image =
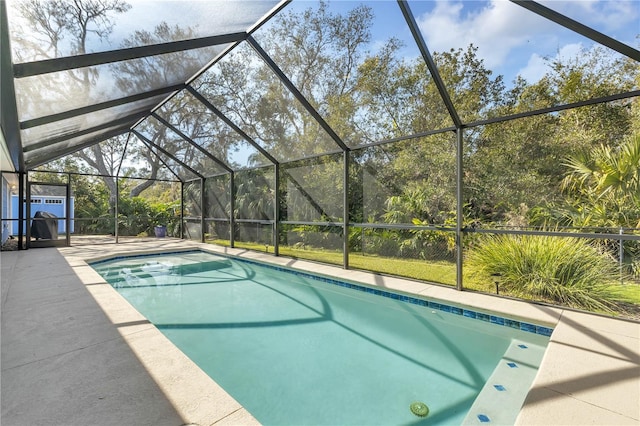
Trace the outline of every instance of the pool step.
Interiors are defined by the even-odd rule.
[[[510,345],[494,371],[477,397],[461,425],[477,425],[481,424],[494,425],[513,425],[537,372],[546,348],[547,347],[513,339]]]

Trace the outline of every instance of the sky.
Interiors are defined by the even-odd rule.
[[[110,37],[112,42],[117,43],[124,38],[129,36],[133,30],[141,28],[151,30],[159,23],[163,21],[171,25],[190,26],[201,32],[203,37],[213,34],[207,29],[214,28],[216,34],[239,31],[243,31],[267,13],[277,1],[247,0],[197,0],[193,1],[181,0],[126,0],[132,7],[127,13],[118,16],[118,23],[114,28],[114,32]],[[228,25],[232,21],[237,25]]]
[[[583,48],[589,49],[593,44],[591,40],[537,15],[511,2],[503,0],[479,1],[412,1],[411,4],[430,50],[440,51],[452,47],[462,47],[472,42],[478,46],[480,56],[488,67],[501,74],[512,77],[519,74],[531,82],[537,81],[544,73],[546,66],[543,58],[572,57]],[[540,1],[545,6],[593,28],[611,37],[637,48],[640,42],[636,37],[640,32],[640,1],[636,0],[574,0],[570,1]]]
[[[486,67],[503,76],[508,83],[518,74],[534,83],[543,75],[546,68],[545,58],[572,57],[583,48],[589,49],[593,45],[592,41],[539,16],[507,0],[409,0],[410,7],[421,29],[429,50],[433,53],[466,47],[473,42]],[[191,25],[202,36],[243,30],[277,4],[277,0],[127,0],[133,6],[127,13],[118,15],[110,39],[110,45],[95,46],[97,51],[118,47],[136,29],[152,30],[158,23],[165,21],[173,25]],[[542,4],[637,49],[640,45],[640,0],[538,0]],[[356,1],[352,0],[327,0],[332,12],[345,13],[362,3],[371,7],[375,15],[372,50],[392,36],[405,40],[406,50],[401,53],[407,57],[417,56],[418,52],[395,0]],[[285,10],[300,11],[316,5],[316,0],[294,0]],[[230,20],[240,22],[237,26],[228,26]]]
[[[409,5],[421,30],[426,43],[431,53],[466,47],[471,43],[478,47],[478,55],[495,75],[503,75],[507,87],[519,75],[531,83],[536,82],[546,73],[547,59],[574,58],[582,48],[589,49],[595,44],[588,39],[506,0],[409,0]],[[542,4],[618,40],[638,49],[640,40],[636,38],[640,32],[640,0],[588,0],[552,1],[542,0]],[[409,58],[418,56],[419,52],[396,1],[382,0],[364,2],[348,0],[329,0],[329,11],[345,14],[363,2],[373,9],[375,19],[372,31],[373,41],[370,49],[374,51],[391,37],[401,38],[407,46],[401,54]],[[300,11],[316,5],[317,1],[305,0],[294,0],[285,10]],[[202,10],[199,15],[193,15],[194,22],[207,14]],[[243,164],[246,160],[240,152],[235,159]]]
[[[472,42],[478,49],[478,55],[495,75],[503,75],[507,88],[518,74],[531,83],[537,82],[546,72],[548,60],[559,58],[573,58],[583,49],[590,49],[594,42],[559,25],[539,16],[508,0],[407,0],[431,53],[467,47]],[[91,42],[90,51],[102,51],[120,47],[123,40],[139,29],[151,30],[163,20],[171,25],[190,26],[201,36],[245,30],[276,5],[279,0],[127,0],[132,6],[131,10],[116,17],[109,43]],[[640,45],[640,0],[537,0],[542,4],[637,49]],[[372,31],[373,40],[368,50],[373,52],[392,36],[398,38],[406,44],[399,55],[410,59],[420,55],[396,0],[355,1],[351,0],[327,0],[331,12],[344,14],[361,4],[371,7],[375,16]],[[318,5],[314,0],[294,0],[284,10],[299,11]],[[17,19],[10,11],[10,23]],[[110,80],[100,83],[110,87]],[[237,22],[236,27],[228,24],[233,21]]]
[[[545,58],[574,57],[582,48],[589,49],[595,44],[589,39],[537,15],[507,0],[409,0],[409,5],[420,28],[428,48],[431,53],[466,47],[472,42],[478,49],[478,54],[484,61],[486,67],[504,76],[506,82],[510,82],[519,74],[530,82],[536,82],[543,76],[547,67]],[[561,1],[538,0],[541,4],[637,49],[640,47],[640,39],[636,38],[640,33],[640,0],[579,0]],[[390,35],[403,39],[408,47],[405,53],[407,57],[419,54],[406,26],[396,1],[374,1],[363,2],[372,7],[376,16],[373,32],[376,43],[382,44]],[[333,0],[329,2],[332,10],[346,12],[362,2],[348,0]],[[295,1],[288,7],[302,9],[315,3],[307,0]]]

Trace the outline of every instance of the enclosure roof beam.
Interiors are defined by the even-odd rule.
[[[25,171],[25,165],[22,148],[22,143],[19,128],[19,119],[17,109],[14,81],[12,77],[12,59],[7,14],[7,2],[1,0],[0,5],[0,45],[3,52],[0,56],[0,99],[2,107],[0,109],[0,130],[5,141],[9,158],[13,167],[17,171]]]
[[[120,178],[121,176],[116,175],[96,173],[92,173],[72,172],[67,171],[63,173],[65,174],[75,176],[101,177],[116,178]],[[62,173],[58,170],[38,169],[39,170],[31,169],[29,170],[34,171],[45,173],[58,174]],[[172,183],[177,182],[182,182],[171,179],[154,179],[155,181],[160,182],[168,182]],[[147,180],[147,178],[127,176],[126,179],[135,180]]]
[[[315,155],[297,158],[289,160],[281,164],[283,169],[293,168],[303,166],[312,166],[317,165],[326,164],[332,160],[328,159],[333,156],[340,155],[344,153],[344,151],[339,150],[328,153],[315,154]]]
[[[277,5],[272,8],[269,12],[264,15],[263,19],[253,25],[247,30],[247,34],[250,35],[257,31],[259,29],[267,22],[276,15],[290,3],[294,0],[281,0]]]
[[[510,0],[514,3],[528,10],[584,36],[596,42],[612,49],[623,55],[640,62],[640,51],[633,48],[592,28],[570,18],[532,0]]]
[[[127,137],[124,148],[117,167],[115,176],[118,177],[120,176],[120,172],[129,147],[129,143],[132,135],[130,131],[127,135]]]
[[[31,170],[39,166],[86,148],[113,137],[119,136],[128,132],[128,128],[120,128],[92,138],[80,144],[71,146],[61,150],[56,150],[53,155],[34,163],[27,160],[27,169]],[[34,150],[33,155],[37,154],[37,150]]]
[[[195,74],[186,80],[182,88],[186,88],[190,84],[202,75],[207,71],[222,58],[234,49],[241,41],[232,44],[227,47],[220,52],[207,64]],[[150,110],[150,114],[155,112],[160,109],[165,105],[179,93],[179,91],[175,91],[168,96]],[[146,119],[146,116],[133,125],[132,128],[136,127]]]
[[[217,164],[228,172],[234,172],[227,164],[222,161],[198,144],[185,134],[177,128],[162,117],[156,113],[152,113],[151,115],[175,133],[179,135],[180,137],[198,150]]]
[[[283,170],[283,171],[287,176],[288,179],[293,185],[300,193],[309,203],[312,208],[322,217],[330,218],[331,217],[315,200],[304,188],[291,174]]]
[[[147,111],[142,111],[134,114],[119,118],[119,119],[103,123],[103,124],[89,128],[73,133],[63,135],[38,142],[27,146],[22,149],[26,153],[38,149],[46,147],[78,137],[92,133],[101,130],[116,126],[127,128],[127,131],[131,124],[141,117],[147,115]]]
[[[291,0],[283,0],[274,7],[268,13],[264,15],[262,19],[249,28],[246,32],[246,34],[251,35],[263,26],[267,22],[281,11],[287,5],[293,1]],[[222,51],[199,71],[186,81],[186,84],[190,84],[197,79],[231,51],[236,48],[238,44],[242,42],[245,38],[239,40]]]
[[[444,128],[422,132],[406,135],[399,137],[390,139],[386,139],[361,145],[357,148],[360,149],[372,147],[394,143],[408,140],[421,138],[443,133],[454,132],[458,129],[454,126]]]
[[[618,94],[595,98],[583,101],[545,108],[504,116],[487,119],[465,124],[465,128],[475,127],[490,124],[509,121],[517,119],[550,113],[592,105],[601,104],[624,99],[640,96],[640,90],[628,92]]]
[[[273,164],[278,164],[277,160],[249,136],[224,114],[203,96],[195,89],[191,86],[187,84],[186,89],[207,108],[217,116],[243,138],[247,142],[251,145],[270,161]]]
[[[350,151],[350,149],[334,131],[329,125],[291,81],[277,65],[273,60],[262,48],[252,36],[248,36],[247,41],[251,46],[261,57],[264,61],[280,80],[303,106],[307,111],[320,125],[325,131],[343,151]]]
[[[140,139],[143,145],[147,147],[155,156],[169,171],[172,174],[181,182],[184,183],[184,182],[180,176],[174,171],[172,167],[168,165],[160,155],[152,149],[152,148],[144,139]],[[134,134],[138,136],[137,132],[134,131],[130,132]]]
[[[202,179],[204,176],[188,165],[163,148],[156,144],[140,133],[135,130],[131,130],[135,135],[144,142],[154,147],[165,155],[173,160],[179,164],[184,168],[188,170],[193,174]]]
[[[184,88],[185,84],[177,84],[146,92],[141,93],[91,105],[54,114],[23,121],[19,124],[21,129],[27,129],[38,126],[94,112],[142,100],[152,98],[167,93],[176,92]]]
[[[18,64],[14,64],[13,71],[14,78],[21,78],[68,70],[87,67],[164,54],[230,43],[244,40],[248,35],[244,32],[226,34],[185,40],[107,51],[36,61]]]
[[[406,0],[398,0],[398,4],[410,29],[416,43],[429,70],[440,95],[457,129],[462,127],[462,122],[451,99],[433,58],[429,51],[425,41]]]

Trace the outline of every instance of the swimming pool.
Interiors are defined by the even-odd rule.
[[[501,401],[496,395],[508,395],[512,398],[517,387],[522,395],[510,408],[498,403],[499,415],[515,418],[547,344],[551,329],[405,295],[266,265],[200,252],[184,252],[167,255],[121,258],[91,264],[95,269],[176,345],[263,424],[414,424],[424,421],[429,424],[498,423],[497,415],[485,401]],[[413,414],[408,407],[414,402],[424,402],[430,410],[426,420]]]

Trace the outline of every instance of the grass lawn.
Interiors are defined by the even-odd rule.
[[[364,270],[442,284],[456,286],[456,268],[455,263],[446,261],[433,261],[382,257],[374,255],[364,255],[360,253],[349,253],[349,264],[351,268]],[[309,260],[341,266],[343,262],[343,252],[324,250],[295,248],[288,246],[279,246],[280,255],[289,257]],[[235,242],[236,248],[241,248],[263,252],[274,253],[273,246],[268,246],[265,250],[265,245],[245,242]],[[468,283],[468,288],[476,290],[486,291],[491,288],[491,284],[485,286],[474,282],[470,279]],[[229,247],[229,242],[224,240],[215,240],[212,243]]]
[[[456,265],[452,262],[394,258],[384,257],[373,255],[364,255],[360,253],[349,253],[349,264],[351,268],[364,270],[453,286],[456,284]],[[309,260],[341,266],[343,262],[343,252],[314,249],[301,249],[288,246],[280,246],[280,255],[289,257]],[[614,293],[619,300],[632,305],[640,305],[640,284],[634,283],[612,285]],[[464,277],[464,287],[470,290],[491,293],[495,293],[495,284],[490,282],[481,282],[466,271]],[[266,247],[262,244],[243,242],[236,242],[235,247],[263,252],[274,253],[273,245]],[[215,240],[208,242],[224,246],[229,246],[229,242],[225,240]]]
[[[622,301],[635,304],[640,304],[640,284],[636,283],[630,283],[628,284],[617,284],[613,285],[614,290],[613,291],[617,298]]]

